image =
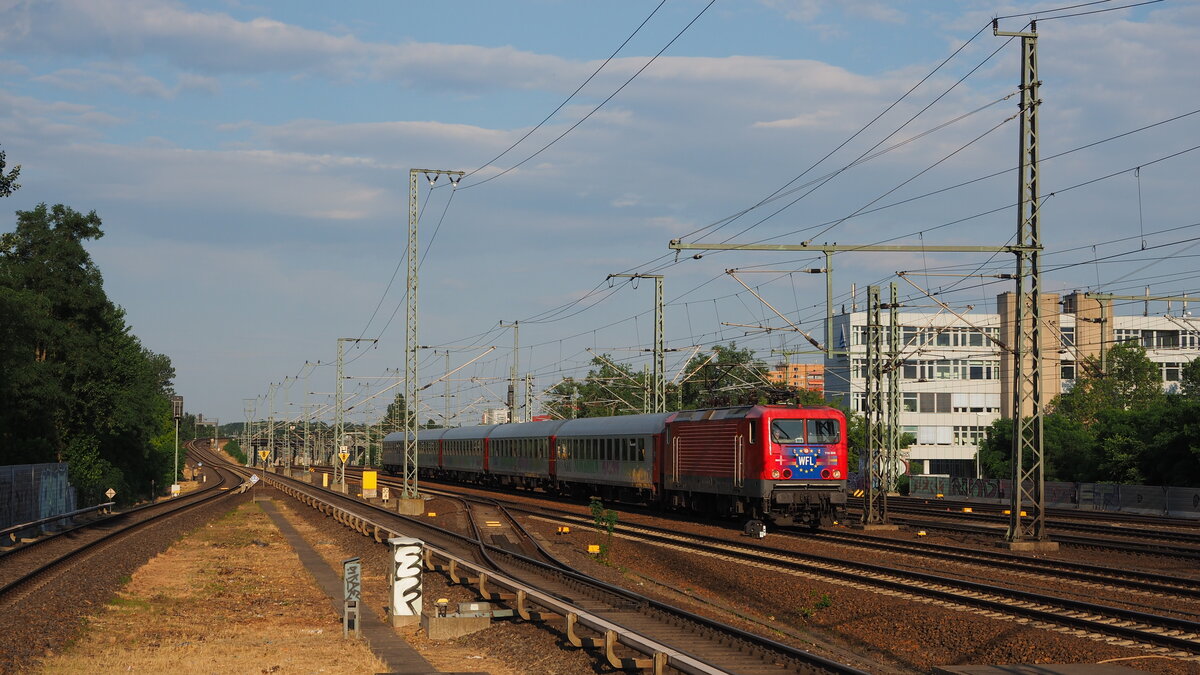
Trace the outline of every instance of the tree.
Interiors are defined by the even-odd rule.
[[[777,389],[766,380],[767,365],[757,358],[751,349],[737,349],[735,341],[728,344],[713,347],[713,356],[695,356],[684,369],[685,379],[679,391],[681,409],[693,409],[765,402],[772,397],[768,392]]]
[[[1074,481],[1089,482],[1098,480],[1101,473],[1095,453],[1096,438],[1081,422],[1062,414],[1048,414],[1043,417],[1043,461],[1046,480],[1055,481]],[[1013,420],[1004,418],[993,421],[984,441],[979,445],[979,458],[981,471],[985,476],[993,478],[1010,478],[1012,472]],[[1031,461],[1031,457],[1022,457]]]
[[[1060,396],[1051,403],[1051,412],[1065,415],[1087,426],[1094,424],[1102,410],[1114,408],[1125,409],[1142,409],[1162,402],[1164,395],[1159,367],[1148,358],[1144,348],[1134,342],[1122,342],[1112,347],[1108,352],[1106,370],[1102,370],[1100,360],[1093,356],[1086,357],[1081,364],[1080,373],[1070,391]]]
[[[640,413],[646,410],[649,380],[644,373],[635,373],[629,366],[615,362],[611,354],[603,354],[593,358],[591,362],[592,368],[583,380],[567,378],[547,391],[553,399],[546,407],[550,414],[565,419],[589,417],[611,416]]]
[[[0,331],[0,362],[6,375],[0,382],[0,443],[17,462],[67,461],[82,503],[94,502],[110,486],[127,498],[135,498],[169,482],[172,463],[159,438],[170,421],[169,395],[174,372],[167,357],[148,352],[129,330],[123,310],[107,299],[99,271],[83,245],[86,240],[102,237],[101,221],[94,211],[85,215],[65,206],[40,204],[31,211],[18,211],[16,231],[3,237],[0,247],[0,304],[5,320]]]
[[[1179,390],[1183,397],[1190,399],[1200,400],[1200,357],[1187,363],[1182,370]]]
[[[16,164],[7,174],[5,174],[4,169],[6,165],[4,152],[0,150],[0,197],[8,197],[15,191],[21,187],[16,181],[19,175],[21,166]]]
[[[389,429],[398,431],[406,428],[406,418],[407,406],[405,397],[403,392],[397,392],[393,400],[388,406],[385,413],[385,427]]]

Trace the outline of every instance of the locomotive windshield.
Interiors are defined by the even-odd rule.
[[[839,442],[840,438],[839,430],[839,426],[836,420],[832,419],[807,419],[808,442],[814,444],[831,444]]]
[[[778,419],[771,422],[772,440],[777,443],[833,444],[840,441],[840,430],[837,420],[831,419]],[[807,429],[807,441],[805,433]]]
[[[772,440],[777,443],[804,443],[804,432],[805,420],[795,419],[778,419],[772,421],[771,426]]]

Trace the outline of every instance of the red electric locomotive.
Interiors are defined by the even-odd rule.
[[[667,431],[668,444],[663,461],[662,491],[671,506],[745,517],[750,521],[770,521],[778,525],[824,526],[844,517],[848,466],[845,415],[838,409],[823,406],[801,407],[759,405],[742,407],[678,412],[670,420]]]

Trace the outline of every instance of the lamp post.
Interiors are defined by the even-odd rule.
[[[179,494],[178,473],[179,423],[183,413],[183,396],[172,396],[171,398],[175,428],[175,450],[174,469],[171,490],[173,495]]]

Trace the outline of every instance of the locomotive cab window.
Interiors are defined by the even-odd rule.
[[[824,444],[837,443],[840,439],[839,426],[836,420],[830,419],[811,419],[807,420],[808,438],[808,443]]]
[[[795,419],[778,419],[771,422],[771,430],[772,440],[777,443],[804,443],[804,434],[805,420]]]

